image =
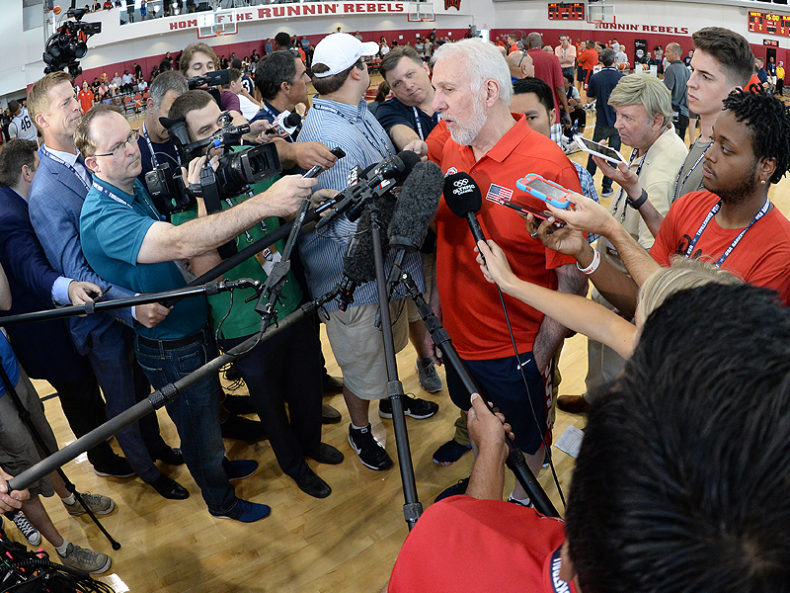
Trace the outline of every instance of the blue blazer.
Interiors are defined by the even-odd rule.
[[[106,292],[110,285],[91,269],[82,251],[79,234],[81,209],[88,190],[80,179],[66,167],[52,159],[45,150],[39,150],[40,163],[33,180],[29,195],[29,205],[30,219],[48,260],[54,270],[63,276],[77,280],[94,282]],[[112,314],[99,313],[84,317],[71,317],[69,323],[74,341],[79,351],[85,353],[89,348],[91,332],[104,332],[117,320],[133,328],[130,308],[114,310]],[[113,286],[105,296],[107,300],[134,296],[133,292],[123,287]]]
[[[53,308],[54,304],[51,299],[52,284],[60,276],[49,264],[30,223],[27,203],[19,194],[7,187],[0,187],[0,261],[8,278],[13,301],[11,310],[0,314],[12,315]],[[78,354],[73,343],[65,319],[8,326],[6,330],[19,362],[31,377],[53,381],[78,380],[86,370],[85,359]]]

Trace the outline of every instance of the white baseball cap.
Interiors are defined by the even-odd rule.
[[[314,76],[321,78],[341,73],[352,66],[362,57],[376,56],[380,48],[376,42],[362,42],[352,35],[343,33],[333,33],[321,40],[315,48],[312,62],[313,66],[322,64],[328,67],[327,71],[319,73],[313,72]]]

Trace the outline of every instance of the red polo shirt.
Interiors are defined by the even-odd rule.
[[[478,218],[486,238],[494,239],[507,255],[513,271],[518,277],[552,289],[557,289],[557,277],[554,269],[566,264],[575,264],[575,259],[545,248],[539,240],[530,237],[525,223],[515,211],[487,200],[486,195],[490,192],[525,194],[516,188],[516,180],[530,173],[536,173],[573,191],[580,192],[579,179],[575,167],[553,141],[528,127],[524,114],[512,114],[517,122],[486,155],[476,162],[471,147],[458,145],[450,137],[444,145],[440,167],[446,174],[464,170],[472,176],[481,190],[483,198]],[[437,250],[437,282],[442,307],[443,323],[461,356],[469,360],[488,360],[514,355],[496,287],[485,280],[475,260],[475,243],[466,221],[454,215],[442,198],[436,214]],[[519,300],[506,295],[505,298],[519,352],[530,352],[544,315]],[[536,208],[545,209],[545,205],[535,198],[527,197]]]

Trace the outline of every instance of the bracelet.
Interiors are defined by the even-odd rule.
[[[593,250],[594,253],[592,262],[585,268],[581,268],[577,261],[577,269],[584,274],[588,276],[594,273],[598,268],[600,264],[601,258],[600,252],[597,250]]]
[[[638,210],[648,199],[648,194],[644,188],[642,192],[637,200],[632,200],[630,197],[626,196],[626,203],[631,207]]]

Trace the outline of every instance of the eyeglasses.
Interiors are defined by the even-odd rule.
[[[132,143],[136,143],[139,136],[138,131],[132,130],[129,134],[126,139],[117,144],[111,148],[109,152],[98,154],[92,155],[96,157],[105,156],[109,156],[120,157],[127,144]]]
[[[518,63],[517,68],[520,68],[521,65],[524,60],[528,54],[527,51],[523,50],[522,51],[522,55],[519,62]]]

